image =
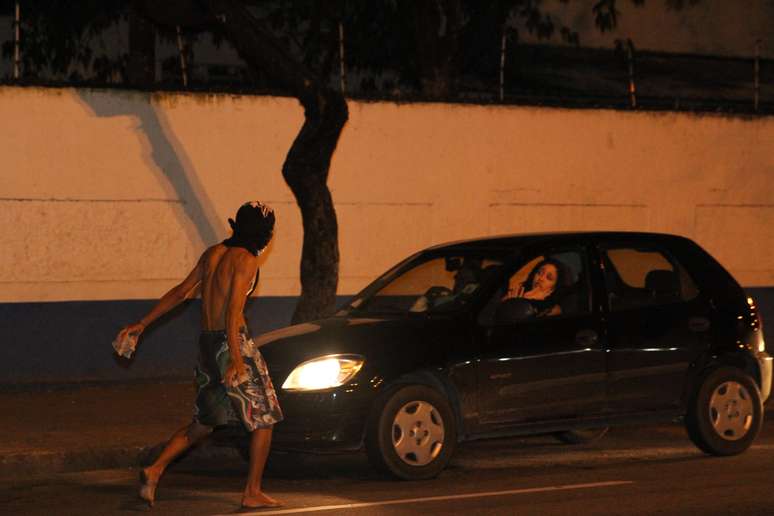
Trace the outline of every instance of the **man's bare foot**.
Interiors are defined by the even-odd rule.
[[[160,474],[151,468],[145,468],[140,471],[140,482],[139,497],[146,502],[152,507],[155,501],[155,492]]]
[[[248,495],[246,492],[242,499],[242,507],[247,508],[256,508],[279,507],[283,505],[281,502],[269,496],[262,492]]]

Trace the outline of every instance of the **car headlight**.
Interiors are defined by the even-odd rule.
[[[299,365],[293,370],[282,385],[283,390],[303,391],[321,390],[340,386],[350,381],[361,368],[364,362],[364,357],[357,355],[327,355],[310,360]]]

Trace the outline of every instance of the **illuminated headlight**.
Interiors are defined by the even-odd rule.
[[[302,363],[293,370],[282,385],[283,390],[309,391],[326,389],[340,386],[350,381],[362,367],[364,360],[360,355],[327,355]]]
[[[765,347],[765,342],[763,334],[763,332],[760,328],[759,330],[755,332],[755,343],[758,352],[765,352],[766,346]]]

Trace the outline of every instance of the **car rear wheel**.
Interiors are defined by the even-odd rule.
[[[609,427],[604,427],[600,428],[573,430],[558,432],[553,435],[560,441],[569,444],[587,444],[599,440],[609,431]]]
[[[428,479],[437,476],[448,463],[453,453],[457,438],[453,412],[445,396],[433,388],[422,385],[407,385],[394,388],[387,392],[375,406],[370,418],[366,435],[366,450],[371,464],[379,471],[401,479],[410,480]]]
[[[709,454],[722,456],[739,454],[746,450],[752,443],[761,429],[763,413],[759,390],[754,381],[741,370],[730,367],[722,367],[705,376],[689,408],[686,420],[686,427],[690,438],[700,449]]]

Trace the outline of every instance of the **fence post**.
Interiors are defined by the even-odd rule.
[[[635,76],[634,75],[634,47],[631,39],[627,39],[626,45],[627,49],[628,71],[628,87],[630,103],[631,108],[637,108]]]
[[[338,26],[339,36],[339,53],[340,75],[340,87],[342,94],[346,94],[346,74],[345,61],[344,38],[344,32],[343,23],[340,19]]]
[[[21,57],[20,52],[20,0],[16,0],[15,5],[14,34],[14,61],[13,76],[15,80],[18,80],[20,76],[20,61]]]
[[[184,49],[181,30],[180,25],[176,26],[177,39],[177,43],[179,54],[181,69],[182,79],[184,88],[188,88],[188,81],[187,66]]]
[[[755,49],[754,72],[754,110],[757,112],[759,109],[760,85],[760,61],[761,45],[761,41],[759,38],[755,43]]]

